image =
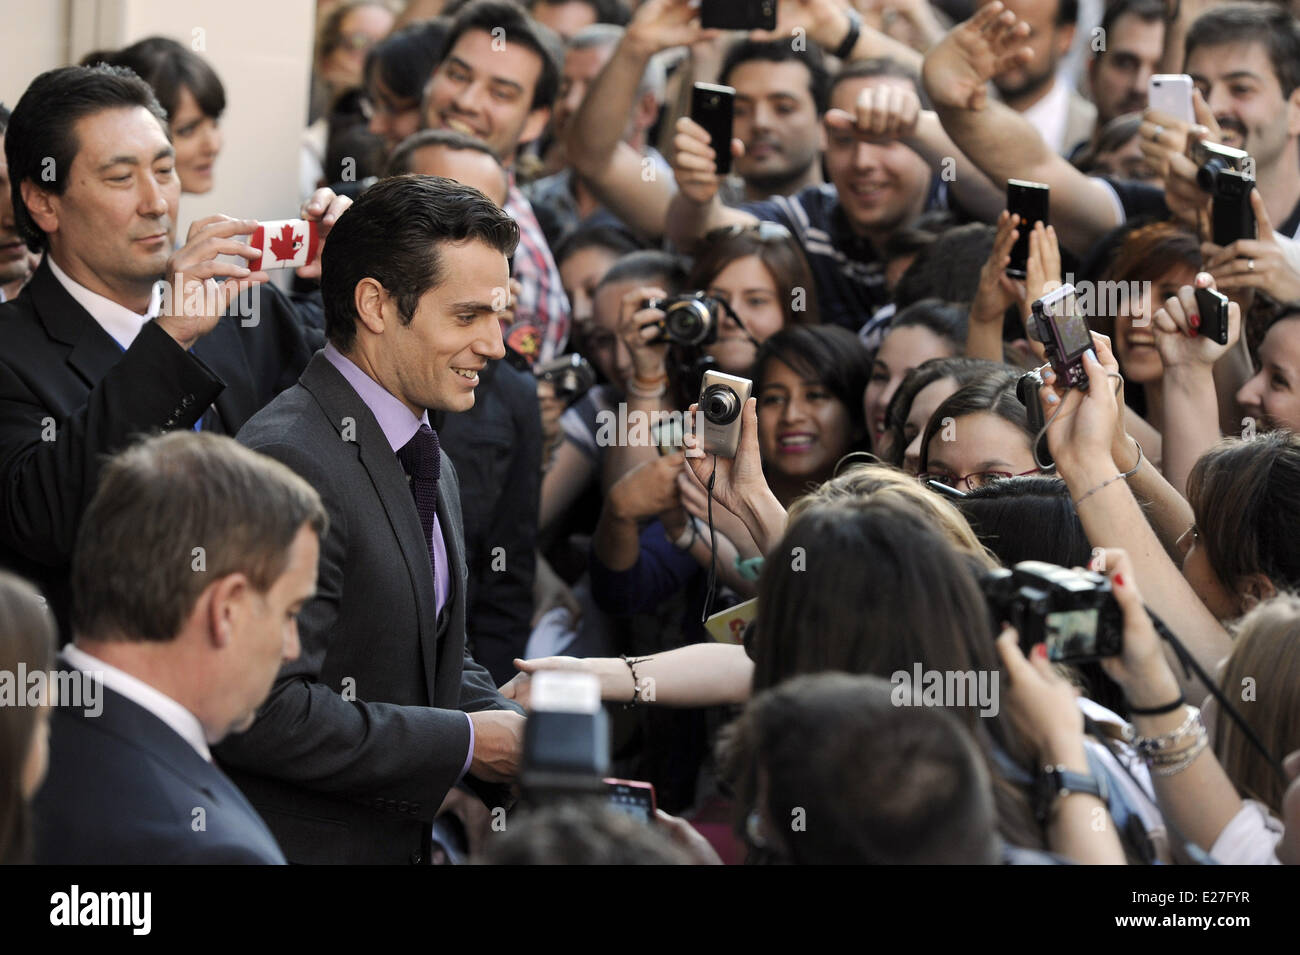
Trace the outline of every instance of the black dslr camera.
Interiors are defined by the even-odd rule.
[[[658,332],[650,343],[670,343],[688,346],[703,346],[716,342],[720,322],[725,305],[719,300],[699,291],[663,299],[652,299],[647,301],[643,307],[661,310],[665,315],[657,322]]]
[[[1034,645],[1045,642],[1049,662],[1080,663],[1119,655],[1122,651],[1123,620],[1121,611],[1112,594],[1109,579],[1091,571],[1065,568],[1038,561],[1022,561],[1010,569],[1000,568],[985,574],[980,583],[987,600],[996,633],[1004,620],[1018,629],[1021,650],[1028,655]]]
[[[549,382],[553,387],[557,398],[568,404],[585,394],[595,384],[596,374],[590,363],[579,354],[571,353],[533,366],[533,373],[538,380]]]

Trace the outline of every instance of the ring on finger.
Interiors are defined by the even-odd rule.
[[[1252,258],[1248,260],[1248,270],[1252,272],[1255,271],[1255,260]]]

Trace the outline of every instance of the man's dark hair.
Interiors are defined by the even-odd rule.
[[[631,11],[626,3],[621,0],[530,0],[527,5],[527,9],[531,12],[542,6],[559,6],[573,2],[583,3],[593,11],[596,23],[620,26],[625,26],[631,21]]]
[[[185,430],[154,437],[122,451],[105,466],[96,492],[81,521],[71,567],[74,633],[92,639],[168,642],[176,637],[205,588],[221,577],[243,572],[257,591],[264,594],[285,571],[292,542],[304,524],[322,538],[329,527],[326,511],[316,490],[283,464],[241,446],[231,438]]]
[[[949,302],[972,302],[977,291],[980,271],[991,252],[996,231],[994,227],[983,223],[968,223],[945,230],[917,253],[912,262],[900,278],[894,290],[894,299],[899,310],[925,298],[937,297]]]
[[[21,197],[21,184],[30,180],[42,189],[61,196],[67,190],[69,172],[80,146],[73,129],[80,119],[111,109],[144,108],[157,119],[165,136],[172,140],[167,116],[150,86],[131,70],[103,65],[94,67],[70,66],[47,71],[33,80],[12,111],[5,142],[14,218],[19,231],[32,251],[44,251],[48,246],[47,237],[31,218]]]
[[[389,177],[407,174],[411,172],[410,164],[412,155],[419,149],[430,146],[439,146],[453,150],[468,150],[482,153],[492,158],[500,166],[500,161],[496,154],[487,144],[475,137],[453,130],[437,130],[427,129],[418,131],[405,139],[396,147],[388,160],[385,175]]]
[[[1132,15],[1147,23],[1160,21],[1168,25],[1168,8],[1165,0],[1113,0],[1105,6],[1100,24],[1103,36],[1108,37],[1119,19],[1127,15]],[[1108,51],[1103,49],[1101,55]]]
[[[802,64],[809,72],[809,91],[819,116],[826,112],[831,85],[831,77],[821,50],[816,44],[810,44],[804,51],[796,51],[788,40],[781,40],[760,42],[744,39],[735,44],[728,50],[721,69],[719,82],[725,85],[731,85],[730,76],[736,68],[743,64],[756,61],[777,63],[786,62],[796,62]]]
[[[1054,22],[1055,26],[1059,27],[1076,22],[1078,13],[1078,0],[1059,0],[1058,6]]]
[[[163,37],[149,37],[106,56],[104,62],[111,66],[124,67],[133,71],[149,84],[167,115],[174,120],[180,103],[182,89],[189,89],[204,116],[218,120],[226,106],[225,90],[217,74],[203,58],[174,40]]]
[[[750,811],[759,811],[780,841],[770,848],[780,860],[796,864],[996,864],[1000,846],[990,779],[979,748],[958,718],[941,708],[920,706],[919,687],[904,700],[884,677],[829,672],[797,676],[752,698],[733,731],[726,772],[738,789],[736,831],[743,836]],[[766,777],[766,799],[760,802],[759,776]],[[788,822],[805,814],[809,825],[792,827]]]
[[[541,60],[542,68],[534,90],[530,109],[549,108],[556,99],[564,55],[564,44],[553,31],[532,19],[524,8],[511,0],[474,0],[460,10],[453,20],[446,44],[446,54],[450,54],[459,40],[465,33],[476,30],[486,32],[495,38],[501,35],[493,31],[502,30],[507,44],[517,44],[535,52]]]
[[[1300,83],[1300,22],[1282,6],[1257,2],[1237,2],[1209,8],[1192,22],[1185,37],[1184,64],[1189,61],[1194,50],[1202,46],[1212,47],[1240,43],[1258,43],[1265,48],[1281,88],[1282,96],[1287,99]]]
[[[368,52],[363,69],[364,81],[368,87],[378,78],[397,99],[420,101],[425,87],[444,55],[451,22],[448,17],[438,17],[427,21],[409,24],[383,38]]]
[[[402,323],[410,324],[422,296],[445,279],[440,246],[473,239],[487,244],[506,257],[512,257],[519,240],[519,229],[513,220],[477,190],[440,176],[402,175],[380,181],[365,192],[337,221],[321,254],[322,276],[321,285],[327,337],[341,352],[351,351],[356,335],[355,288],[363,278],[375,278],[394,299]]]
[[[598,289],[612,283],[634,281],[661,283],[668,294],[677,294],[686,284],[686,272],[680,259],[672,254],[656,250],[639,250],[623,256],[613,263],[597,285]]]
[[[599,801],[569,801],[529,811],[512,818],[507,833],[493,833],[479,862],[490,865],[687,865],[693,862],[658,826],[648,825]]]
[[[907,65],[888,57],[875,57],[847,62],[833,77],[828,92],[828,102],[834,91],[841,83],[852,79],[882,77],[896,77],[909,81],[924,105],[928,102],[919,74]]]

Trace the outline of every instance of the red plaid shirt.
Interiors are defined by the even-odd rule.
[[[541,339],[537,360],[544,361],[563,354],[569,335],[571,311],[558,269],[539,223],[528,200],[515,184],[512,178],[504,211],[514,219],[520,229],[520,242],[513,261],[513,275],[522,286],[515,312],[515,322],[531,322],[537,326]]]

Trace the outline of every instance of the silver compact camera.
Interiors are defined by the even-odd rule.
[[[752,392],[752,381],[716,371],[705,371],[698,403],[701,421],[700,445],[704,453],[729,458],[735,458],[741,433],[741,413]]]

